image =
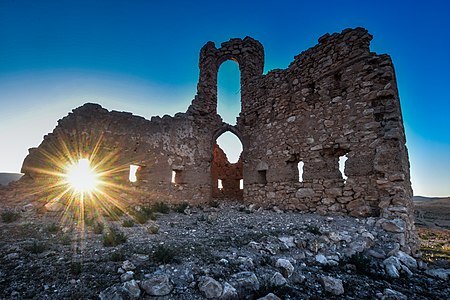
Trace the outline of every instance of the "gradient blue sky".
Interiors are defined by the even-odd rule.
[[[286,68],[296,55],[317,43],[317,39],[325,33],[341,32],[344,28],[361,26],[367,28],[374,37],[371,46],[372,51],[391,54],[396,70],[410,157],[413,187],[416,195],[450,196],[450,28],[449,5],[444,1],[237,1],[44,1],[0,0],[0,172],[18,172],[28,148],[38,146],[44,134],[52,131],[57,121],[72,109],[86,102],[96,102],[109,109],[124,110],[149,118],[153,115],[173,114],[179,111],[185,111],[196,92],[199,50],[209,40],[220,43],[234,37],[252,36],[264,44],[266,57],[265,72],[275,68]],[[239,110],[239,73],[236,63],[228,62],[221,67],[219,74],[219,107],[225,119],[233,121]]]

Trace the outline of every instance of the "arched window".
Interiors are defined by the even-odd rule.
[[[241,111],[240,74],[239,65],[235,61],[229,60],[221,64],[218,74],[217,99],[217,113],[221,116],[223,121],[231,125],[236,125],[236,119]]]

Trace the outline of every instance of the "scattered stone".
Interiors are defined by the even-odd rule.
[[[294,267],[290,261],[289,260],[280,258],[280,259],[277,260],[275,266],[279,269],[281,273],[285,278],[289,278],[293,273],[294,271]]]
[[[230,279],[230,284],[234,287],[235,287],[238,292],[239,295],[245,295],[252,292],[256,291],[260,289],[260,283],[256,275],[252,272],[244,271],[246,272],[242,272],[234,274]]]
[[[384,300],[405,300],[409,299],[403,294],[397,291],[387,288],[385,290],[384,288],[383,294],[381,299]]]
[[[401,265],[399,260],[397,257],[393,256],[391,256],[383,261],[383,264],[388,275],[393,278],[398,278],[400,277],[399,270],[401,269]]]
[[[121,267],[124,271],[128,272],[126,271],[131,271],[136,269],[135,265],[131,262],[129,260],[125,260],[122,265]]]
[[[410,269],[415,269],[418,267],[417,262],[414,258],[404,252],[400,251],[399,250],[395,256],[400,260],[400,262]]]
[[[141,288],[148,294],[152,296],[163,296],[167,295],[173,290],[173,286],[169,278],[166,274],[162,273],[154,273],[147,276],[145,276],[149,279],[143,280],[140,284]]]
[[[222,294],[223,290],[222,286],[219,282],[212,278],[207,276],[202,276],[199,281],[198,287],[199,289],[204,295],[207,299],[212,299],[219,298]]]
[[[277,272],[275,272],[273,276],[270,279],[270,284],[274,286],[282,286],[287,284],[287,280],[283,276],[281,273]]]
[[[64,205],[61,204],[57,202],[50,202],[44,205],[45,209],[50,212],[60,212],[64,210],[65,209]]]
[[[131,299],[139,299],[140,295],[141,295],[141,291],[137,282],[134,279],[123,283],[123,288],[127,293]]]
[[[335,295],[340,295],[344,293],[344,289],[343,287],[342,280],[338,279],[328,276],[322,276],[321,278],[325,291],[329,292]]]
[[[258,300],[282,300],[274,294],[272,293],[270,293],[265,296],[257,299]]]
[[[236,289],[231,285],[227,282],[226,281],[223,285],[223,292],[220,298],[222,300],[234,300],[238,299],[238,294]]]
[[[130,280],[133,279],[134,275],[134,272],[132,271],[127,271],[127,272],[122,274],[120,277],[122,282],[125,282]]]
[[[102,291],[99,295],[100,300],[126,300],[128,295],[127,291],[121,286],[115,285],[110,287],[109,287]]]
[[[450,269],[447,269],[440,268],[436,269],[429,269],[425,271],[426,274],[431,277],[444,280],[449,280],[450,276]]]

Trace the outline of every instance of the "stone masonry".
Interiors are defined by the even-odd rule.
[[[252,38],[236,39],[223,43],[219,49],[210,41],[201,49],[199,63],[200,73],[196,95],[186,113],[178,113],[174,116],[153,117],[150,121],[126,112],[109,111],[96,104],[85,104],[60,120],[54,131],[46,136],[39,147],[31,149],[23,164],[22,172],[37,182],[51,179],[55,172],[64,172],[59,162],[68,162],[74,158],[88,158],[108,175],[108,179],[124,185],[131,185],[145,193],[145,198],[156,201],[204,203],[214,198],[241,198],[244,203],[256,203],[263,207],[323,214],[346,215],[357,217],[379,217],[379,225],[409,253],[417,250],[413,219],[413,209],[408,156],[394,68],[389,55],[370,52],[369,46],[372,36],[362,27],[320,37],[318,44],[297,56],[286,70],[275,69],[263,76],[264,52],[262,45]],[[217,113],[217,76],[220,65],[229,59],[238,62],[241,75],[241,112],[234,127],[225,123]],[[241,139],[243,150],[238,164],[229,164],[215,140],[228,130]],[[136,184],[128,182],[129,165],[139,165]],[[344,175],[339,171],[338,161],[346,156]],[[298,164],[303,164],[303,176],[300,182]],[[224,186],[223,190],[218,190],[217,179],[222,179]],[[240,178],[244,183],[243,191],[238,188]]]

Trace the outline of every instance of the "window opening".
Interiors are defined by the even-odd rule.
[[[242,144],[238,137],[233,133],[228,131],[227,131],[218,137],[216,141],[219,146],[224,152],[227,157],[228,162],[233,163],[237,163],[243,150]]]
[[[129,181],[131,182],[135,182],[137,181],[137,177],[136,175],[138,171],[140,168],[140,166],[136,165],[130,165],[129,176]]]
[[[301,160],[298,164],[298,174],[299,182],[303,182],[303,178],[304,162],[302,161]]]
[[[241,108],[240,78],[240,73],[239,66],[236,61],[228,60],[221,64],[218,74],[217,99],[217,113],[221,116],[223,121],[231,125],[236,125],[236,119],[239,115]]]
[[[258,183],[263,184],[267,184],[266,170],[259,170],[258,173]]]
[[[240,190],[243,190],[244,186],[244,184],[243,179],[240,179],[239,184]]]
[[[176,171],[174,170],[172,170],[172,177],[171,182],[175,184],[176,183],[176,179],[177,175],[176,177]]]
[[[220,179],[218,179],[218,189],[220,190],[224,189],[223,188],[222,180]]]
[[[348,177],[345,173],[345,165],[348,158],[346,153],[344,156],[340,156],[339,159],[339,169],[341,173],[342,177],[344,180],[345,183]]]

